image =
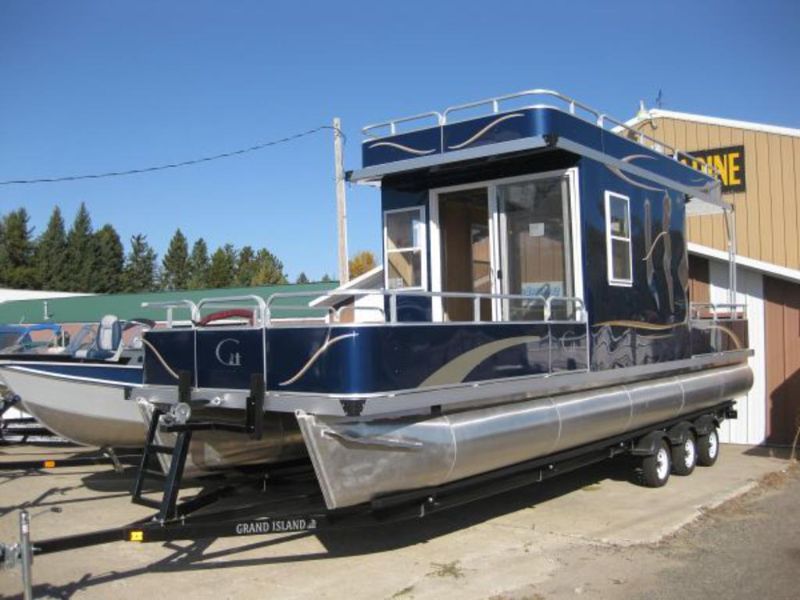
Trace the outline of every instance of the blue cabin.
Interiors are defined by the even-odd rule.
[[[735,336],[712,336],[692,328],[685,232],[687,215],[731,210],[720,197],[720,184],[711,172],[701,172],[685,164],[692,157],[644,135],[571,98],[550,90],[533,90],[364,127],[361,169],[350,173],[350,181],[380,185],[383,214],[385,289],[434,292],[433,298],[406,294],[397,298],[397,321],[466,322],[514,322],[573,319],[585,310],[590,334],[588,342],[590,368],[599,370],[686,359],[700,352],[747,347],[746,330],[740,317],[732,319]],[[451,293],[492,294],[480,302],[479,315],[470,299],[452,297]],[[733,318],[740,307],[725,307]]]

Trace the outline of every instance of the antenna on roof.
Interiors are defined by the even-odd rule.
[[[659,88],[658,93],[655,100],[655,104],[658,109],[662,109],[663,99],[663,95],[662,90],[663,89]]]
[[[645,119],[649,118],[649,112],[645,106],[644,100],[640,100],[639,107],[638,111],[635,118],[641,119]]]

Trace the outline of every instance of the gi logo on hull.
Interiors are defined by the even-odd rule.
[[[218,343],[215,350],[215,355],[218,362],[224,366],[235,367],[241,367],[241,356],[239,352],[234,350],[234,346],[238,347],[239,343],[239,340],[232,338],[225,338]]]

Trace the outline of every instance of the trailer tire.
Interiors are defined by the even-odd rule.
[[[648,456],[643,457],[639,471],[639,480],[640,484],[646,487],[656,488],[664,486],[667,482],[669,478],[671,470],[671,453],[670,448],[666,440],[662,439],[656,446],[654,453]]]
[[[672,446],[671,450],[672,472],[677,475],[682,476],[688,476],[694,471],[698,460],[698,448],[697,441],[693,432],[687,431],[682,442]]]
[[[697,464],[708,467],[715,465],[719,455],[719,436],[716,428],[713,428],[705,435],[698,437],[697,444]]]

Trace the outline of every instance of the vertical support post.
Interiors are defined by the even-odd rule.
[[[263,411],[265,388],[263,373],[252,373],[250,381],[250,394],[246,400],[246,426],[251,440],[261,440],[263,433]]]
[[[345,185],[345,175],[341,128],[341,121],[338,117],[333,119],[334,137],[335,175],[337,210],[338,248],[338,276],[340,285],[346,284],[349,280],[349,272],[347,242],[346,190]]]
[[[23,509],[20,514],[20,550],[21,568],[23,588],[23,596],[24,600],[33,600],[32,563],[32,549],[30,539],[30,520],[29,513]]]
[[[481,322],[481,296],[476,296],[473,300],[473,304],[474,322]]]
[[[165,484],[165,488],[159,513],[158,520],[162,522],[177,517],[176,506],[189,446],[191,442],[192,434],[192,429],[184,429],[178,434]]]
[[[727,241],[729,264],[729,279],[728,304],[735,304],[737,300],[737,291],[736,248],[735,215],[734,207],[731,205],[724,213],[725,224],[727,236]]]
[[[389,294],[390,314],[390,323],[395,324],[397,321],[397,295],[395,291],[391,290]]]
[[[184,370],[180,370],[178,373],[179,377],[178,386],[178,403],[190,404],[191,400],[191,387],[193,375],[190,371]]]
[[[730,213],[730,226],[729,224],[731,241],[731,268],[732,280],[731,287],[732,289],[731,300],[732,305],[738,303],[738,276],[736,262],[737,247],[736,226],[735,208],[732,206]]]

